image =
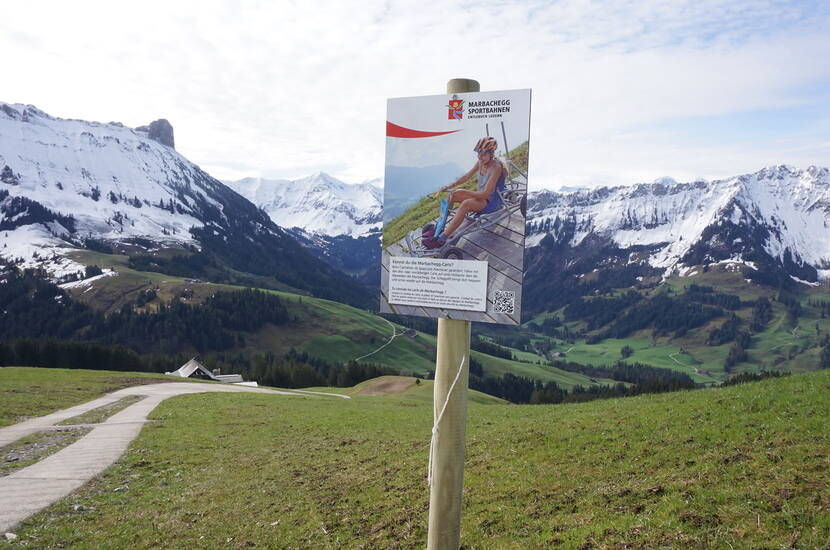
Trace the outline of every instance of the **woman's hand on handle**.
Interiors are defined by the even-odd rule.
[[[428,197],[430,198],[434,198],[440,193],[452,188],[455,184],[455,183],[445,186],[434,192],[429,194]]]

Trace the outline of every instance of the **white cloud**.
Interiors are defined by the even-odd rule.
[[[679,121],[675,132],[664,128],[682,119],[811,104],[817,91],[827,95],[830,69],[822,60],[830,58],[829,15],[813,4],[772,1],[585,2],[581,1],[476,3],[449,0],[438,2],[149,2],[130,4],[107,2],[6,2],[0,30],[0,48],[4,58],[3,101],[32,103],[56,116],[121,121],[133,127],[163,116],[174,124],[178,150],[219,177],[294,177],[322,169],[352,182],[383,174],[385,98],[441,93],[448,78],[477,77],[485,90],[534,88],[531,132],[531,175],[533,183],[550,186],[640,181],[662,175],[725,176],[778,162],[830,164],[827,139],[810,142],[811,136],[786,135],[763,143],[749,134],[745,144],[723,144],[715,134],[706,144],[687,138]]]

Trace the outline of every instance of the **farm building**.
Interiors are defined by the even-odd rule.
[[[256,382],[243,382],[243,377],[239,374],[221,375],[218,368],[214,371],[210,371],[194,357],[177,370],[172,372],[166,372],[165,374],[173,376],[178,376],[184,378],[195,378],[215,381],[227,383],[232,383],[250,385],[256,385]]]

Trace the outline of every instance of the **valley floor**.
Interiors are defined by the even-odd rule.
[[[732,387],[557,406],[514,406],[470,404],[462,538],[465,549],[620,548],[823,548],[830,542],[830,432],[830,370]],[[353,396],[352,400],[274,399],[266,395],[201,394],[178,397],[162,402],[123,458],[92,483],[22,524],[15,543],[0,542],[0,548],[319,548],[412,549],[424,547],[428,503],[426,469],[432,406],[428,401],[405,396]]]

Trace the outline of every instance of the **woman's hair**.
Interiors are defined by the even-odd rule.
[[[506,179],[509,175],[509,169],[505,161],[500,158],[492,151],[490,152],[492,156],[492,160],[498,164],[502,170]]]
[[[509,169],[505,161],[498,157],[494,154],[493,156],[493,160],[497,162],[500,166],[504,176],[506,180],[510,174]]]

